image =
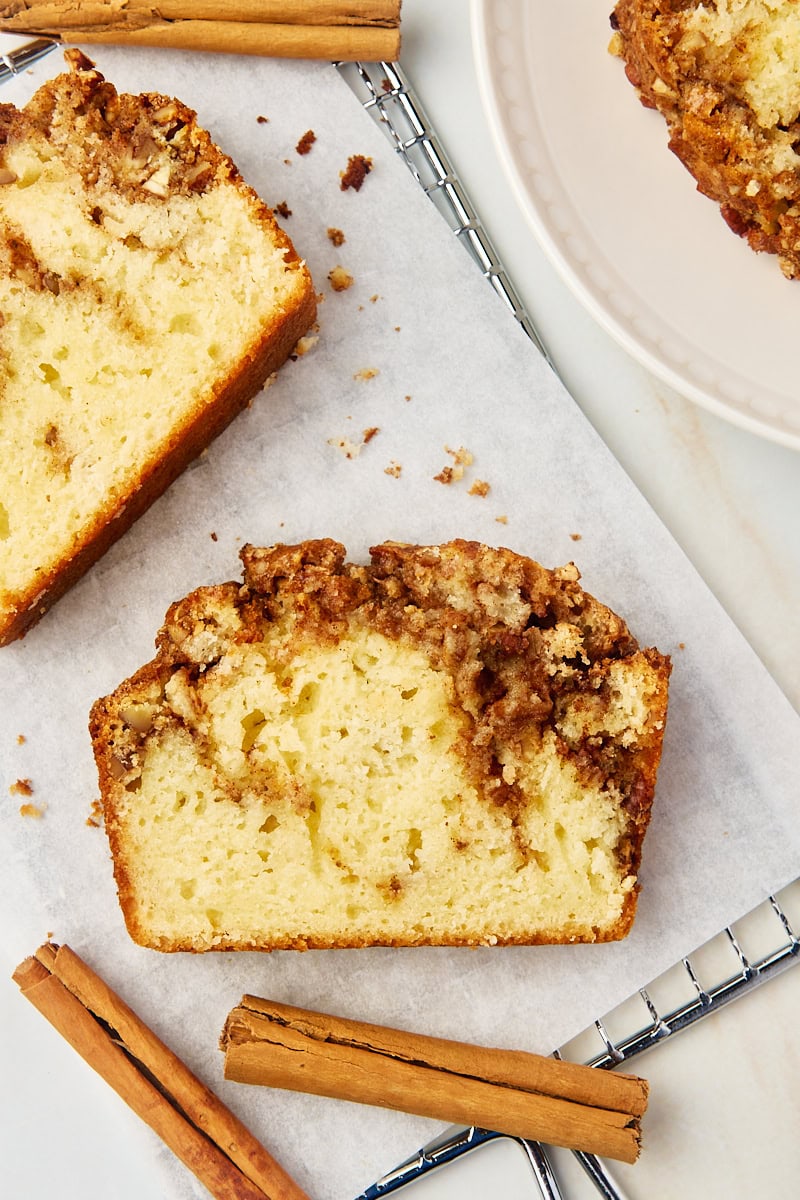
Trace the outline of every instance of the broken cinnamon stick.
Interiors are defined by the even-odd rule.
[[[68,947],[46,943],[20,965],[12,975],[25,996],[187,1166],[217,1200],[310,1200],[255,1138],[205,1085],[156,1037],[138,1016]]]
[[[397,61],[400,49],[400,0],[265,0],[110,0],[0,0],[0,32],[55,38],[64,43],[110,43],[280,57],[327,59],[333,61]]]
[[[225,1078],[240,1082],[295,1090],[399,1110],[456,1124],[470,1125],[632,1163],[638,1158],[641,1140],[641,1118],[647,1106],[648,1083],[636,1076],[608,1072],[525,1052],[484,1048],[325,1015],[247,995],[228,1015],[219,1043],[225,1054]]]

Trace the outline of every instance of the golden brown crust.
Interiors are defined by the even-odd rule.
[[[477,791],[512,819],[521,864],[539,852],[520,832],[528,798],[502,764],[504,753],[554,730],[558,752],[588,788],[612,786],[624,812],[624,832],[616,849],[621,877],[636,878],[652,804],[667,705],[670,660],[655,650],[641,650],[623,621],[581,588],[573,564],[553,572],[512,551],[461,540],[434,547],[387,543],[373,547],[368,567],[348,562],[344,547],[329,538],[296,544],[243,548],[244,587],[233,582],[198,590],[171,606],[158,636],[156,658],[92,710],[90,726],[122,909],[133,939],[161,949],[197,950],[192,940],[157,939],[139,920],[135,900],[136,863],[128,862],[125,838],[120,836],[115,798],[120,788],[136,789],[146,742],[177,717],[161,703],[168,681],[181,675],[191,690],[235,646],[268,642],[272,626],[281,630],[269,653],[289,670],[309,649],[338,643],[354,625],[422,651],[428,661],[452,680],[453,702],[467,717],[458,752]],[[326,938],[308,934],[262,940],[215,938],[219,949],[334,948],[339,945],[486,945],[486,930],[473,934],[409,930],[405,937]],[[614,663],[647,677],[647,717],[635,744],[627,744],[604,719],[619,699],[620,679],[612,674]],[[578,940],[614,941],[627,933],[636,914],[636,884],[625,896],[618,919]],[[558,932],[497,933],[492,944],[532,944],[576,941],[573,928]]]
[[[78,50],[66,53],[74,72],[44,84],[24,110],[0,104],[0,147],[9,147],[33,134],[46,137],[56,152],[81,169],[89,196],[110,191],[160,207],[168,196],[197,193],[211,186],[232,186],[247,200],[253,223],[266,231],[302,284],[291,304],[275,310],[225,379],[219,379],[182,423],[176,423],[162,452],[141,464],[140,475],[95,510],[92,521],[65,546],[60,559],[48,568],[42,568],[14,598],[14,607],[0,623],[0,647],[20,637],[78,580],[255,397],[269,377],[284,363],[316,318],[316,297],[307,269],[261,199],[243,181],[234,165],[196,122],[196,114],[174,98],[154,94],[120,95]],[[23,273],[26,286],[58,292],[69,287],[69,281],[47,279],[23,238],[5,230],[7,268],[13,274]],[[169,165],[169,183],[163,184],[162,167]],[[65,121],[65,110],[73,113],[72,125]]]
[[[777,254],[781,269],[789,279],[800,275],[800,159],[795,156],[800,141],[800,118],[786,124],[774,118],[766,123],[748,102],[747,91],[741,84],[750,70],[743,45],[721,43],[722,53],[709,53],[707,32],[699,32],[693,21],[700,0],[619,0],[612,13],[613,47],[624,61],[626,74],[645,106],[656,109],[666,118],[670,148],[696,180],[699,191],[717,203],[728,226],[754,250]],[[766,4],[761,18],[766,25],[773,17]],[[792,75],[788,83],[794,88],[796,79]]]

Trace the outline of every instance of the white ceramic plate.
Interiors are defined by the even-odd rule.
[[[800,450],[800,281],[786,281],[773,256],[755,254],[727,228],[716,205],[697,192],[692,178],[667,147],[666,125],[660,115],[643,107],[625,77],[622,63],[608,53],[610,0],[472,0],[473,33],[478,76],[492,135],[512,186],[538,240],[567,283],[600,324],[640,362],[677,391],[739,426]]]

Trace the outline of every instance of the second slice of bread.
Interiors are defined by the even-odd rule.
[[[308,271],[268,209],[182,103],[164,95],[120,95],[78,50],[67,52],[72,70],[43,85],[24,109],[0,104],[0,355],[3,360],[0,433],[0,646],[23,633],[127,528],[258,392],[314,321],[317,303]]]
[[[389,543],[373,548],[370,566],[348,563],[338,542],[324,540],[243,551],[244,582],[199,589],[169,609],[155,659],[92,709],[91,730],[120,901],[129,931],[137,942],[161,950],[254,949],[607,941],[625,936],[634,918],[643,839],[648,825],[666,717],[669,660],[654,650],[641,650],[621,619],[581,589],[574,565],[551,571],[513,552],[464,541],[425,547]]]

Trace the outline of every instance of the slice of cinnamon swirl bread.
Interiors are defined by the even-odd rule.
[[[183,104],[164,95],[120,95],[79,51],[66,52],[72,70],[45,84],[23,109],[0,104],[0,356],[2,360],[0,439],[0,645],[20,635],[132,522],[260,389],[268,376],[281,365],[315,317],[315,297],[308,272],[268,210]]]
[[[93,707],[90,724],[119,896],[129,932],[138,943],[161,950],[312,948],[603,941],[624,937],[634,920],[642,842],[648,825],[666,718],[669,660],[654,650],[641,650],[621,619],[581,589],[574,565],[551,571],[513,552],[462,541],[427,548],[390,543],[374,547],[368,567],[347,563],[342,545],[321,539],[298,545],[243,549],[244,586],[232,582],[195,591],[168,611],[155,659]]]
[[[611,50],[624,58],[627,76],[638,92],[642,103],[661,112],[668,124],[669,146],[694,176],[699,190],[718,203],[728,226],[755,250],[774,253],[784,274],[792,279],[800,275],[800,6],[794,0],[619,0],[613,11]]]

